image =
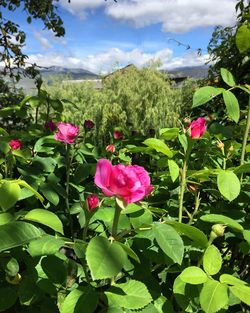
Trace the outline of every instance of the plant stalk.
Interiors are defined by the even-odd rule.
[[[117,234],[118,225],[119,221],[120,213],[121,213],[121,209],[117,203],[116,204],[115,210],[113,223],[112,228],[112,237],[115,238]]]
[[[181,181],[179,199],[179,213],[178,222],[181,223],[182,223],[183,211],[184,195],[186,187],[186,175],[188,167],[188,163],[189,157],[192,149],[192,145],[190,142],[186,152],[184,160],[183,169],[182,167]]]
[[[249,100],[248,111],[247,122],[245,131],[243,140],[242,145],[242,151],[241,156],[240,165],[243,165],[245,160],[245,157],[246,147],[248,139],[250,127],[250,94],[249,96]]]
[[[68,218],[69,218],[70,228],[72,239],[74,235],[73,228],[73,222],[72,217],[70,213],[69,196],[69,191],[70,173],[71,160],[70,157],[70,145],[68,144],[66,144],[66,207]]]

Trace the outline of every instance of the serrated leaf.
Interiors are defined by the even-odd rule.
[[[174,228],[168,225],[159,223],[155,223],[153,227],[153,231],[157,242],[160,247],[167,256],[175,262],[179,264],[183,263],[182,262],[183,257],[184,253],[184,245],[182,239],[179,234],[178,234]]]
[[[250,287],[245,286],[241,285],[236,285],[231,287],[230,286],[230,291],[238,298],[243,302],[250,306]]]
[[[231,91],[227,90],[225,91],[223,91],[223,99],[225,103],[227,111],[228,116],[234,121],[237,123],[239,121],[240,113],[240,109],[238,101],[234,94]]]
[[[241,232],[244,230],[242,226],[237,222],[231,218],[228,217],[223,215],[217,214],[208,214],[201,216],[201,218],[202,221],[216,224],[223,224],[232,229],[236,231]]]
[[[170,173],[171,178],[173,182],[178,178],[179,174],[179,167],[177,163],[173,160],[169,159],[168,161],[168,165]]]
[[[197,284],[201,284],[206,282],[208,278],[206,274],[203,270],[198,267],[194,266],[191,266],[186,268],[181,272],[180,276],[181,280],[186,283],[195,285]]]
[[[0,226],[0,252],[6,250],[16,247],[20,246],[29,242],[32,240],[37,238],[41,236],[42,234],[41,230],[40,230],[33,225],[25,222],[12,222]]]
[[[240,193],[241,186],[238,177],[231,171],[222,171],[218,174],[217,178],[217,182],[218,188],[220,192],[227,200],[231,201],[237,198]]]
[[[236,84],[235,80],[231,72],[225,68],[221,68],[220,70],[222,78],[225,83],[231,87],[235,86]]]
[[[193,103],[192,107],[197,107],[206,103],[222,92],[222,89],[220,89],[213,87],[209,86],[205,86],[198,89],[194,94],[193,99]]]
[[[112,286],[109,290],[105,292],[109,302],[113,305],[111,306],[116,306],[123,307],[123,308],[135,310],[140,309],[144,307],[149,304],[152,300],[152,298],[145,285],[141,282],[134,280],[129,280],[128,282],[121,284],[116,284]]]
[[[63,226],[61,221],[55,213],[42,209],[33,209],[24,216],[24,219],[27,220],[39,223],[49,227],[59,233],[63,234]]]
[[[208,280],[208,281],[204,283],[203,287],[200,294],[200,303],[202,310],[206,313],[215,313],[226,306],[228,303],[228,296],[227,289],[228,289],[226,285],[214,280]]]
[[[215,275],[216,274],[220,271],[222,264],[222,258],[220,252],[217,247],[213,246],[215,245],[210,245],[206,250],[203,257],[203,267],[207,274],[211,275]]]
[[[98,303],[98,295],[94,289],[90,286],[86,286],[88,287],[78,287],[78,288],[71,291],[67,296],[62,304],[61,311],[59,312],[64,313],[82,313],[84,307],[84,313],[90,313],[94,312]]]
[[[101,279],[110,278],[116,276],[121,270],[126,260],[126,255],[122,247],[121,247],[115,242],[110,242],[107,238],[101,237],[95,237],[90,240],[86,252],[86,257],[87,263],[90,269],[92,277],[95,281],[97,279]]]
[[[116,242],[124,249],[125,253],[137,262],[140,263],[140,260],[136,253],[127,245],[120,242]]]
[[[170,149],[162,140],[154,138],[147,138],[143,143],[149,147],[154,149],[158,152],[160,152],[169,157],[170,158],[171,158],[173,157],[173,153]]]

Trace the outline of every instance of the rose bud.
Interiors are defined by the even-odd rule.
[[[54,131],[56,128],[56,124],[51,120],[49,121],[47,121],[44,125],[45,129],[47,129],[48,131],[48,128],[51,132],[55,132]]]
[[[189,133],[191,138],[194,139],[198,139],[202,137],[206,130],[206,119],[201,117],[202,118],[198,118],[198,119],[191,122],[188,129],[188,133]]]
[[[88,211],[90,212],[94,210],[94,209],[98,207],[99,203],[99,200],[97,195],[93,194],[92,195],[88,195],[86,199],[87,207]]]
[[[91,120],[85,120],[84,124],[84,128],[87,130],[89,130],[93,128],[94,126],[94,122]]]
[[[116,130],[113,132],[113,135],[114,139],[118,139],[117,140],[122,138],[122,133],[120,131]]]
[[[106,146],[106,151],[109,152],[114,153],[115,151],[115,146],[111,144]]]
[[[18,139],[14,139],[12,140],[8,143],[10,148],[13,150],[21,149],[22,145],[21,141]]]

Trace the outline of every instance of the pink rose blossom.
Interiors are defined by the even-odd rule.
[[[192,121],[189,126],[189,130],[190,136],[192,139],[198,139],[202,137],[206,130],[206,119],[201,117],[196,120]]]
[[[113,132],[114,139],[118,139],[117,140],[122,138],[122,133],[120,131],[116,130]]]
[[[115,146],[111,144],[106,146],[106,151],[109,152],[114,153],[115,151]]]
[[[127,204],[139,201],[149,194],[153,191],[153,186],[152,188],[149,175],[143,167],[135,165],[127,165],[119,164],[114,166],[106,159],[100,159],[97,164],[96,174],[94,180],[96,185],[101,188],[103,193],[107,196],[116,196],[124,200]]]
[[[18,139],[14,139],[12,140],[8,143],[10,148],[13,150],[16,150],[21,148],[22,146],[22,144],[20,140]]]
[[[75,139],[77,136],[79,131],[79,127],[75,125],[68,123],[59,122],[57,126],[58,128],[58,130],[54,137],[55,139],[55,140],[63,142],[69,144],[73,144]]]
[[[47,121],[44,126],[46,129],[50,129],[51,133],[52,132],[56,129],[56,124],[51,120],[49,121]]]
[[[97,195],[93,194],[88,196],[87,196],[86,200],[87,204],[87,208],[89,212],[93,211],[97,206],[98,208],[99,202],[99,200]]]
[[[92,129],[94,126],[94,122],[91,120],[85,120],[84,125],[85,128],[88,129]]]

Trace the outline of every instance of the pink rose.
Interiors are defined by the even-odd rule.
[[[106,146],[106,151],[109,152],[114,153],[115,151],[115,146],[111,144]]]
[[[52,133],[56,128],[56,124],[51,120],[49,121],[47,121],[44,125],[45,128],[50,130]]]
[[[14,139],[12,140],[8,143],[10,148],[13,150],[16,150],[21,148],[22,146],[22,145],[21,141],[17,139]]]
[[[58,128],[58,130],[54,137],[55,139],[55,140],[63,142],[69,144],[73,144],[75,139],[77,136],[79,131],[79,127],[75,125],[68,123],[59,122],[57,126]]]
[[[93,211],[97,206],[98,208],[99,202],[99,200],[97,195],[93,194],[92,195],[88,195],[86,199],[87,204],[87,208],[89,212]]]
[[[116,130],[113,132],[114,139],[121,139],[122,137],[122,133],[120,131]]]
[[[88,129],[92,129],[94,126],[94,122],[91,120],[85,120],[84,125],[85,128]]]
[[[135,165],[127,165],[119,164],[114,166],[106,159],[100,159],[97,164],[96,174],[94,180],[96,185],[101,188],[103,193],[107,196],[116,196],[123,199],[127,204],[139,201],[149,194],[153,191],[153,186],[152,188],[149,175],[143,167]]]
[[[189,128],[188,130],[192,139],[200,139],[198,138],[202,137],[206,130],[206,119],[201,117],[196,120],[192,121],[189,126]]]

